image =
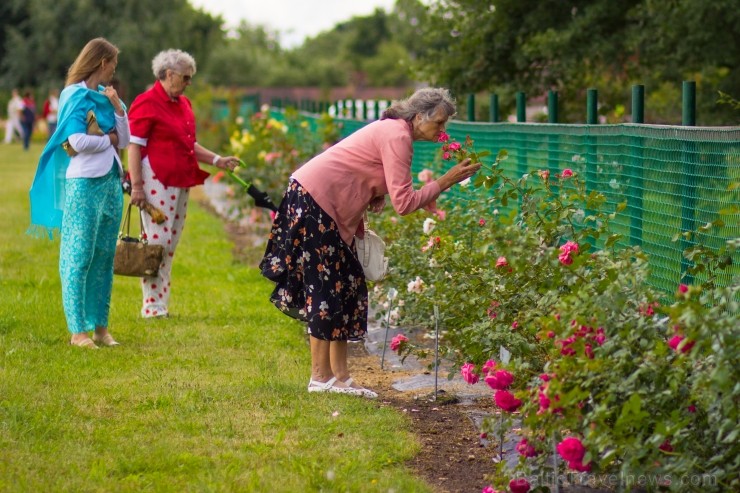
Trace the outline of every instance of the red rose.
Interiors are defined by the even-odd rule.
[[[497,406],[504,410],[508,412],[512,412],[517,410],[521,406],[522,402],[518,399],[511,393],[505,390],[497,390],[494,395],[494,401]]]
[[[568,437],[562,441],[557,445],[556,449],[559,454],[565,461],[572,462],[581,463],[586,451],[586,450],[581,441],[575,437]]]
[[[520,478],[516,479],[512,479],[509,484],[509,488],[512,493],[527,493],[530,489],[530,485],[528,481],[524,478]]]

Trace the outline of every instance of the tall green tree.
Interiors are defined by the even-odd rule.
[[[95,37],[105,37],[122,49],[117,72],[123,92],[130,98],[145,88],[153,79],[150,66],[151,59],[158,51],[168,48],[178,48],[190,52],[198,63],[207,63],[211,47],[222,38],[222,19],[195,9],[185,0],[159,0],[153,3],[146,0],[130,0],[123,2],[112,0],[81,1],[77,0],[4,0],[10,4],[20,21],[14,25],[5,25],[6,40],[1,62],[3,76],[0,82],[3,86],[61,86],[69,66],[86,42]]]
[[[583,90],[592,85],[602,90],[605,102],[617,97],[626,102],[631,84],[646,83],[649,97],[657,91],[671,91],[687,77],[699,80],[700,113],[713,123],[722,123],[735,116],[714,104],[719,90],[732,93],[740,87],[738,70],[740,34],[740,13],[735,0],[718,0],[711,2],[688,0],[500,0],[481,2],[473,0],[436,0],[429,5],[429,22],[425,24],[424,39],[428,47],[416,64],[418,78],[449,86],[458,93],[485,91],[509,92],[521,90],[533,95],[544,94],[549,88],[558,90],[566,101],[576,101],[582,108]]]

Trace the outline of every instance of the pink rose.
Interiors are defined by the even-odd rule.
[[[403,344],[409,340],[408,338],[401,334],[399,334],[393,338],[391,342],[390,347],[392,351],[397,351],[401,346]]]
[[[598,328],[596,334],[593,339],[600,347],[605,342],[606,338],[603,328]]]
[[[687,409],[689,413],[696,413],[697,409],[695,405],[691,404],[693,405],[689,405]]]
[[[505,390],[497,390],[494,395],[494,401],[497,406],[504,410],[508,412],[512,412],[517,410],[521,406],[522,402],[518,399],[511,393]]]
[[[523,438],[515,447],[518,453],[523,456],[528,457],[535,457],[540,453],[530,444],[529,444],[527,439]]]
[[[573,261],[570,255],[566,253],[563,253],[558,256],[559,261],[564,265],[570,265],[574,262]]]
[[[547,335],[548,338],[554,338],[556,334],[555,333],[554,331],[548,331],[546,335]]]
[[[590,359],[594,359],[594,354],[593,349],[591,344],[585,344],[584,354]]]
[[[479,221],[479,226],[484,227],[486,223],[485,219],[481,218]]]
[[[514,321],[511,326],[512,328],[512,330],[516,330],[518,327],[519,326],[518,321]]]
[[[689,288],[686,284],[680,284],[678,288],[679,292],[683,294],[687,293]]]
[[[496,372],[490,373],[485,377],[485,381],[492,389],[497,390],[504,390],[508,388],[513,382],[514,378],[512,374],[505,370],[497,370]]]
[[[451,158],[451,154],[448,152],[444,152],[442,158],[443,156],[443,160],[450,160]]]
[[[540,407],[538,411],[538,414],[542,414],[546,412],[549,408],[551,402],[549,398],[545,393],[541,391],[538,396],[539,402]]]
[[[550,173],[548,170],[542,170],[544,171],[539,171],[539,175],[543,181],[548,181]]]
[[[659,450],[666,452],[673,452],[674,450],[671,444],[669,439],[667,439],[659,446]]]
[[[481,493],[500,493],[496,490],[494,490],[492,486],[488,485],[481,490]]]
[[[446,217],[446,211],[439,209],[434,213],[439,217],[440,220],[444,221]]]
[[[584,464],[580,461],[570,461],[569,460],[568,465],[569,468],[579,472],[589,472],[591,471],[591,467],[590,462],[588,464]]]
[[[575,242],[571,241],[567,241],[566,243],[559,248],[561,252],[569,254],[570,253],[578,253],[579,249],[579,245]]]
[[[461,366],[461,374],[464,380],[469,384],[475,384],[479,381],[479,377],[477,373],[475,373],[475,365],[471,363],[467,363]]]
[[[581,441],[575,437],[567,437],[557,445],[556,449],[559,455],[567,462],[575,462],[580,464],[585,454],[586,450]]]
[[[695,341],[686,340],[686,342],[683,342],[685,337],[680,335],[676,335],[669,340],[668,345],[677,352],[686,353],[690,351],[694,347]]]
[[[440,142],[445,142],[449,141],[449,135],[443,131],[438,135],[437,141]]]
[[[564,171],[563,169],[562,175],[561,173],[562,178],[568,178],[573,176],[573,171],[570,169],[565,169]]]
[[[530,489],[530,485],[528,481],[524,478],[519,478],[515,479],[512,479],[509,484],[509,488],[512,493],[527,493]]]
[[[495,367],[497,363],[493,360],[488,359],[484,364],[481,369],[483,374],[487,374],[491,372]]]
[[[506,258],[507,257],[501,256],[497,259],[495,266],[496,268],[508,266],[508,262]]]
[[[460,149],[461,149],[461,144],[458,142],[451,142],[449,145],[449,149],[452,151],[456,151]]]

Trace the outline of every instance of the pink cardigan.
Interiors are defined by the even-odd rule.
[[[411,163],[413,152],[413,141],[411,126],[404,120],[387,119],[370,123],[312,159],[293,173],[292,177],[304,187],[323,210],[329,214],[337,223],[341,237],[348,245],[352,243],[354,234],[363,235],[362,224],[363,215],[372,199],[389,194],[394,209],[401,215],[406,215],[430,204],[441,194],[441,188],[434,181],[414,191],[411,172]]]

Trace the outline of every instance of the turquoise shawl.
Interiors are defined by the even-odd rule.
[[[106,133],[110,132],[115,126],[114,108],[107,97],[101,93],[89,89],[80,84],[73,84],[63,89],[59,99],[58,127],[47,143],[41,155],[34,180],[30,190],[31,225],[28,231],[31,235],[40,237],[45,235],[52,240],[54,231],[61,228],[64,206],[64,193],[66,174],[70,158],[61,146],[71,135],[78,133],[86,133],[87,127],[86,117],[89,110],[94,111],[100,129]]]

